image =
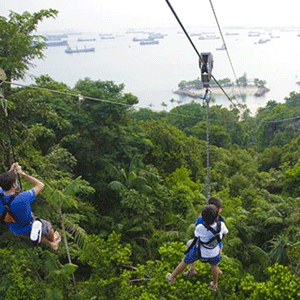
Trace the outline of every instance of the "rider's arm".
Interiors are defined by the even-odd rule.
[[[21,177],[26,179],[28,180],[34,185],[33,189],[35,193],[36,197],[44,188],[44,183],[43,183],[34,177],[29,175],[22,171],[19,173]]]

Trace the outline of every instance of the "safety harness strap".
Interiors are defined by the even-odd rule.
[[[214,237],[210,240],[207,242],[200,242],[204,244],[204,245],[209,244],[214,240],[217,239],[218,243],[221,241],[220,235],[221,227],[221,222],[219,221],[217,222],[217,226],[216,230],[214,229],[210,226],[206,224],[203,224],[206,229],[210,231],[214,234]]]
[[[212,249],[216,247],[216,245],[212,247],[208,246],[214,241],[217,240],[218,243],[216,244],[219,244],[221,240],[220,235],[221,227],[221,223],[219,220],[217,223],[217,228],[216,230],[211,227],[212,226],[206,225],[204,222],[203,226],[208,230],[211,231],[214,235],[208,242],[204,242],[199,239],[201,238],[198,238],[197,253],[198,257],[201,261],[202,256],[201,253],[201,246],[208,249]]]

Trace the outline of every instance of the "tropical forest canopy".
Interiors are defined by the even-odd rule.
[[[206,104],[200,101],[178,106],[169,111],[156,112],[146,108],[135,109],[139,99],[131,93],[123,93],[124,85],[101,79],[80,78],[73,88],[44,74],[36,78],[34,85],[19,87],[10,84],[10,80],[23,78],[32,59],[41,56],[45,46],[43,37],[33,35],[38,24],[44,17],[55,17],[58,13],[52,9],[34,14],[24,13],[20,15],[12,12],[8,19],[0,16],[0,67],[7,73],[7,80],[1,84],[2,104],[7,103],[7,117],[1,110],[0,153],[1,173],[7,170],[15,157],[25,171],[45,182],[46,188],[32,204],[33,210],[38,217],[49,220],[68,242],[62,243],[58,253],[51,252],[43,246],[34,249],[26,240],[16,237],[3,225],[0,229],[1,299],[138,299],[142,300],[169,299],[299,299],[300,243],[300,149],[300,94],[292,91],[281,104],[271,100],[252,117],[245,106],[241,109],[212,105],[210,112],[210,171],[211,195],[223,198],[223,212],[229,232],[224,241],[223,258],[220,267],[224,272],[219,281],[219,291],[215,294],[208,289],[211,276],[209,265],[196,261],[197,276],[192,278],[177,277],[175,285],[170,285],[164,278],[183,258],[186,241],[193,236],[194,224],[206,201]],[[22,181],[24,189],[28,189],[27,182]]]

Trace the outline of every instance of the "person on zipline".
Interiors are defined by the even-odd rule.
[[[219,216],[222,211],[222,207],[223,203],[222,199],[221,199],[217,197],[212,197],[208,200],[207,204],[214,205],[217,207],[218,211],[218,221],[224,222],[225,224],[225,219],[223,216]],[[197,275],[197,272],[195,268],[194,263],[191,263],[189,269],[182,275],[187,276],[192,276]],[[204,221],[202,215],[200,215],[197,220],[195,224],[195,228],[200,224],[204,224]],[[193,241],[193,238],[186,243],[187,247],[188,249],[189,247]],[[222,247],[223,245],[221,240],[219,244],[220,248],[220,254],[222,254]]]
[[[18,236],[30,237],[35,219],[31,209],[31,204],[39,193],[44,189],[44,184],[34,177],[24,173],[18,163],[13,163],[10,170],[0,175],[0,216],[2,216],[2,220],[9,228],[12,232]],[[57,251],[61,238],[59,232],[55,231],[49,221],[38,219],[41,223],[41,233],[40,242],[46,245],[55,251]],[[17,180],[17,174],[21,177],[29,181],[33,184],[33,188],[29,190],[22,192],[19,191]]]
[[[195,233],[195,239],[196,243],[193,243],[187,251],[184,259],[180,262],[172,273],[167,273],[166,278],[170,284],[174,284],[175,278],[177,275],[184,271],[185,267],[190,264],[199,259],[203,262],[208,262],[211,266],[213,280],[210,284],[211,291],[216,291],[218,286],[218,278],[221,272],[218,265],[222,258],[220,251],[220,240],[222,240],[223,236],[227,234],[228,230],[224,222],[218,221],[218,208],[214,205],[206,205],[202,211],[202,216],[205,224],[200,224],[196,226]]]

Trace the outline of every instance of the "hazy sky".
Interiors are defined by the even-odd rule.
[[[7,17],[10,10],[20,13],[25,11],[36,12],[42,9],[47,9],[52,8],[59,11],[58,17],[54,20],[50,19],[44,20],[39,26],[39,31],[74,30],[90,31],[95,32],[106,32],[117,29],[167,27],[174,27],[179,26],[165,0],[71,0],[1,0],[0,15]],[[294,0],[277,1],[271,0],[212,0],[213,5],[221,27],[232,26],[299,26],[300,1]],[[216,26],[216,22],[211,7],[209,0],[169,0],[171,4],[187,30],[191,27],[198,26]]]

